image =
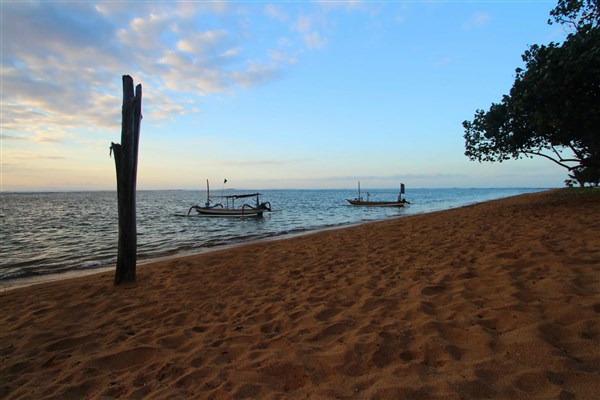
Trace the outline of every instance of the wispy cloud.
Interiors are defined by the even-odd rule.
[[[34,141],[44,143],[61,143],[64,141],[60,139],[55,137],[41,136],[39,137],[34,138]]]
[[[4,140],[9,141],[29,141],[30,139],[26,137],[22,136],[18,136],[2,134],[0,137],[4,142]]]
[[[304,164],[315,160],[311,158],[298,158],[296,159],[272,159],[250,160],[246,160],[242,161],[236,160],[232,160],[223,162],[224,165],[234,166],[238,165],[247,167],[252,166],[278,166],[289,165]]]
[[[463,23],[463,29],[467,30],[471,30],[483,27],[489,23],[491,19],[491,14],[484,12],[478,12],[470,17],[468,20]]]
[[[20,152],[15,152],[10,155],[10,159],[18,161],[27,160],[65,160],[69,157],[62,156],[58,156],[46,154],[36,152],[18,151]]]
[[[317,49],[322,48],[327,44],[327,40],[324,39],[319,32],[314,31],[304,35],[304,39],[307,46],[311,49]]]
[[[440,57],[433,61],[433,66],[437,68],[442,68],[448,66],[451,62],[451,58],[449,57]]]
[[[242,88],[260,84],[280,77],[283,68],[296,62],[299,52],[297,48],[283,51],[277,37],[250,52],[245,51],[250,36],[244,17],[236,18],[236,12],[226,3],[159,3],[155,2],[135,3],[135,13],[130,2],[108,2],[95,5],[86,3],[37,2],[12,2],[3,4],[2,31],[3,128],[12,134],[35,130],[48,130],[45,140],[51,141],[50,131],[61,129],[117,128],[120,120],[120,77],[126,72],[152,90],[153,96],[145,96],[144,115],[155,121],[197,111],[196,107],[188,108],[189,98],[219,93],[230,93]],[[274,6],[267,9],[272,17],[284,19],[284,14]],[[319,46],[324,39],[312,36],[306,46]],[[228,15],[228,24],[219,26],[219,16]]]
[[[451,174],[442,172],[420,173],[410,173],[408,172],[403,174],[385,175],[372,175],[350,176],[334,176],[321,178],[330,181],[341,181],[343,182],[348,180],[375,181],[384,181],[399,182],[407,180],[439,180],[461,178],[467,177],[467,175],[461,174]]]
[[[316,22],[312,17],[305,15],[300,15],[297,19],[293,26],[293,29],[301,34],[303,38],[304,42],[309,49],[316,49],[321,48],[325,46],[327,42],[323,37],[316,27]]]
[[[269,4],[265,6],[265,14],[272,19],[277,20],[281,22],[286,22],[289,18],[289,14],[280,7],[277,6],[273,4]]]
[[[347,11],[364,10],[368,7],[368,2],[360,0],[341,0],[337,1],[321,0],[317,0],[316,3],[321,7],[326,10],[343,10]]]

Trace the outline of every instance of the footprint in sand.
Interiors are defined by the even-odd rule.
[[[439,293],[443,292],[446,288],[445,286],[441,285],[431,285],[433,286],[428,286],[424,288],[421,290],[421,294],[422,294],[426,296],[432,296]]]

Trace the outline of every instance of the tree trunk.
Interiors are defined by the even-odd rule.
[[[117,182],[119,231],[117,263],[114,281],[115,285],[125,282],[135,281],[136,273],[137,234],[136,223],[136,184],[141,112],[142,86],[138,84],[134,93],[133,79],[126,74],[123,78],[123,96],[121,144],[111,143],[111,150],[114,151]]]

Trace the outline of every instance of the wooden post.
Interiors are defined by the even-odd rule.
[[[135,282],[136,273],[137,232],[136,225],[136,183],[141,113],[142,87],[139,83],[134,91],[133,80],[129,75],[122,76],[123,84],[122,125],[121,144],[111,143],[111,151],[114,152],[117,182],[119,231],[118,240],[118,250],[116,271],[114,281],[115,285],[125,282]]]

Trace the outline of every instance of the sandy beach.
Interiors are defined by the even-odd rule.
[[[5,399],[426,399],[599,399],[600,391],[600,193],[574,194],[566,189],[519,196],[455,209],[321,232],[294,238],[257,243],[154,263],[138,268],[137,283],[114,287],[112,271],[0,292],[0,398]]]

